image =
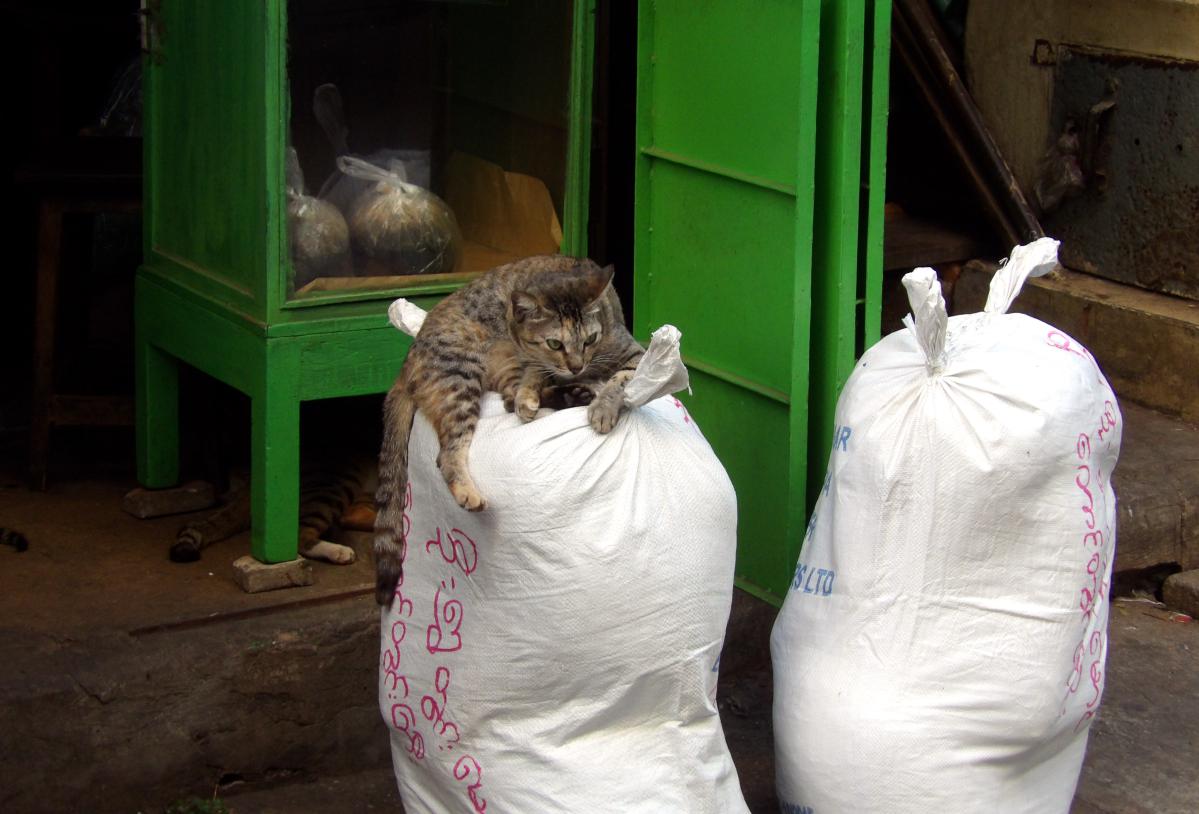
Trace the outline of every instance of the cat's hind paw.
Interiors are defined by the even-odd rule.
[[[473,485],[459,481],[454,481],[448,485],[451,492],[459,506],[468,511],[475,512],[483,511],[486,507],[486,502],[478,491]]]
[[[357,557],[352,547],[320,540],[306,551],[302,552],[305,556],[311,559],[319,559],[334,564],[344,565],[353,563]]]

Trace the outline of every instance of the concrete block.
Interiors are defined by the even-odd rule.
[[[307,586],[314,584],[314,572],[308,560],[301,558],[282,563],[268,564],[262,563],[247,554],[233,562],[234,578],[238,585],[247,593],[255,593],[285,588]]]
[[[1190,570],[1174,574],[1167,578],[1163,586],[1163,598],[1167,606],[1172,609],[1186,614],[1195,619],[1199,619],[1199,570]]]
[[[1199,568],[1199,466],[1199,429],[1128,401],[1121,401],[1124,423],[1121,456],[1112,478],[1120,509],[1115,571],[1151,568],[1158,565],[1174,563],[1186,570]]]
[[[191,481],[180,486],[163,489],[154,489],[136,488],[125,495],[122,508],[128,513],[141,519],[197,511],[212,507],[217,502],[212,484],[202,481]]]

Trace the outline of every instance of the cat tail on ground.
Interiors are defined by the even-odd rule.
[[[251,502],[249,485],[245,484],[230,495],[225,506],[212,514],[184,525],[177,532],[176,541],[169,550],[169,560],[179,563],[193,562],[201,559],[203,549],[214,543],[224,540],[251,528]]]
[[[21,532],[14,529],[0,527],[0,545],[5,545],[13,547],[18,552],[23,552],[27,550],[29,546],[28,540]]]
[[[417,407],[407,388],[406,376],[402,375],[385,399],[383,438],[380,452],[376,498],[377,512],[375,524],[374,550],[376,566],[376,600],[381,606],[390,607],[396,588],[402,576],[406,542],[404,523],[408,483],[408,452],[409,440]]]

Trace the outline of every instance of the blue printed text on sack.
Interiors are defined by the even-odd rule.
[[[792,583],[792,589],[807,594],[822,596],[828,596],[832,591],[836,573],[832,569],[822,568],[812,568],[807,564],[799,562]]]
[[[811,806],[807,806],[785,802],[781,802],[780,807],[782,814],[814,814],[814,810]]]
[[[844,452],[848,452],[848,443],[852,433],[852,428],[844,425],[835,426],[834,435],[834,439],[832,448],[834,452],[840,450]]]

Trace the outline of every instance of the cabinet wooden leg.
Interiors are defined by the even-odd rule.
[[[252,462],[251,485],[252,513],[252,554],[259,560],[267,563],[288,561],[297,558],[299,501],[299,433],[300,405],[297,393],[297,382],[284,365],[271,368],[263,391],[252,398]]]

